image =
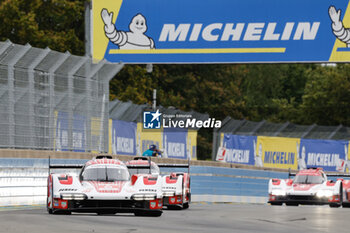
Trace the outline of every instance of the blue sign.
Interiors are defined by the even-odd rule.
[[[343,172],[346,168],[348,163],[347,158],[348,141],[324,140],[305,139],[301,139],[300,144],[298,159],[298,163],[299,169],[304,169],[314,167],[320,167],[327,171],[338,171]]]
[[[256,146],[257,138],[256,136],[246,136],[240,135],[224,134],[223,142],[223,146],[226,150],[226,152],[225,161],[231,163],[237,163],[241,164],[254,165],[255,163],[255,159],[254,159],[256,154],[255,151]]]
[[[112,154],[129,155],[136,155],[136,135],[137,123],[132,122],[128,122],[117,120],[112,120]]]
[[[177,128],[164,128],[163,133],[163,139],[164,153],[166,153],[164,156],[169,158],[186,159],[188,158],[187,143],[187,129]]]
[[[72,135],[70,139],[69,132],[69,114],[66,112],[57,112],[56,133],[56,138],[55,143],[56,141],[55,149],[61,151],[70,151],[71,149],[76,152],[85,152],[86,142],[86,117],[78,114],[73,114],[72,129]],[[68,144],[71,139],[71,145]]]
[[[185,0],[170,1],[160,0],[95,0],[93,4],[93,57],[97,59],[105,59],[111,62],[138,63],[237,63],[286,62],[327,62],[350,61],[350,40],[345,36],[350,27],[350,13],[347,9],[349,0],[296,0],[292,1],[270,0],[248,0],[244,1],[232,0],[193,0],[189,1]]]
[[[144,129],[160,129],[161,127],[161,112],[160,114],[158,109],[156,112],[148,111],[143,113],[143,125]]]

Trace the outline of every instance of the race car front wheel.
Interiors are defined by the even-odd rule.
[[[138,211],[133,214],[136,216],[147,216],[154,217],[158,217],[162,215],[162,211]]]
[[[272,205],[276,205],[280,206],[284,203],[280,202],[273,202],[269,203]]]
[[[47,198],[46,203],[47,211],[49,214],[53,214],[53,209],[49,206],[52,205],[53,198],[52,197],[52,186],[50,184],[51,184],[50,181],[50,176],[48,177],[47,186]],[[51,186],[51,188],[49,187]]]
[[[300,204],[296,203],[286,203],[286,206],[298,206]]]
[[[343,208],[350,208],[350,203],[342,203]]]
[[[183,209],[188,209],[189,207],[189,203],[184,203],[183,205]]]
[[[339,196],[339,202],[337,203],[331,203],[328,205],[332,208],[340,208],[338,207],[342,206],[343,202],[342,204],[343,198],[343,188],[341,183],[340,188],[340,192],[339,190],[340,195]]]

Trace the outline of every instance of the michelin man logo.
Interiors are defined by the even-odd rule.
[[[129,30],[131,30],[127,32],[123,31],[118,31],[115,26],[112,22],[113,18],[113,12],[109,13],[107,9],[103,9],[101,12],[101,16],[103,21],[105,25],[104,29],[106,37],[113,43],[119,46],[119,49],[154,49],[155,47],[153,39],[144,34],[147,30],[146,19],[142,14],[138,14],[133,17],[129,25]]]
[[[302,156],[298,156],[298,166],[299,170],[302,170],[307,169],[306,160],[306,151],[305,146],[302,146],[301,155]],[[299,154],[299,149],[297,149],[297,150]],[[297,148],[299,148],[298,145]]]
[[[262,149],[262,145],[260,142],[258,150],[258,154],[257,155],[254,151],[255,158],[254,156],[255,162],[255,166],[262,167],[263,167],[263,163],[262,158],[263,154]],[[256,147],[256,143],[254,140],[254,148],[257,148]],[[255,149],[253,149],[255,150],[257,149]]]
[[[348,28],[344,28],[344,26],[341,20],[340,21],[341,11],[339,8],[338,12],[334,6],[330,6],[329,9],[329,15],[332,22],[332,27],[333,33],[338,39],[346,44],[349,49],[350,47],[350,29]]]

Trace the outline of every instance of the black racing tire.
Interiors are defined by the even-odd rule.
[[[189,203],[188,202],[183,204],[183,209],[188,209],[189,207]]]
[[[276,206],[280,206],[284,203],[280,202],[272,202],[269,204]]]
[[[49,200],[49,199],[48,195],[47,198],[46,203],[47,211],[49,214],[53,214],[54,210],[53,212],[53,208],[50,208],[48,204]],[[53,194],[53,185],[52,183],[51,194],[52,196]],[[49,187],[49,176],[48,179],[47,183],[48,187]],[[53,198],[50,199],[52,199],[51,202],[53,201]],[[52,205],[53,207],[53,203],[51,203]],[[48,189],[49,192],[49,188]]]
[[[339,203],[331,203],[328,205],[332,208],[338,208],[342,206],[343,202],[342,203],[343,199],[343,187],[341,182],[339,193],[340,193],[339,198],[340,199]]]
[[[328,205],[332,208],[338,208],[342,205],[338,203],[333,203]]]
[[[344,208],[350,208],[350,203],[344,203],[343,201],[342,206]]]
[[[154,217],[158,217],[162,215],[162,211],[138,211],[133,214],[136,216],[145,216]]]
[[[53,210],[52,213],[52,214],[59,215],[71,215],[71,211],[63,210],[59,210],[61,209],[57,210]]]
[[[300,204],[296,203],[286,203],[286,206],[298,206]]]
[[[167,209],[170,210],[179,210],[183,209],[182,206],[176,205],[171,205],[167,206]]]
[[[150,216],[155,217],[159,217],[163,214],[162,213],[161,211],[156,211],[158,212],[152,212],[147,215]]]

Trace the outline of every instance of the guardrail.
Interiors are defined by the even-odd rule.
[[[238,202],[261,203],[266,203],[267,199],[268,181],[271,178],[288,178],[288,172],[281,172],[234,168],[225,167],[199,166],[194,165],[190,167],[191,177],[192,202]],[[49,172],[48,167],[48,159],[30,159],[8,158],[0,158],[0,206],[45,204],[47,192],[47,177]],[[84,163],[88,160],[80,159],[51,159],[51,164],[75,164]],[[163,168],[161,173],[167,173],[174,170],[171,168]]]

